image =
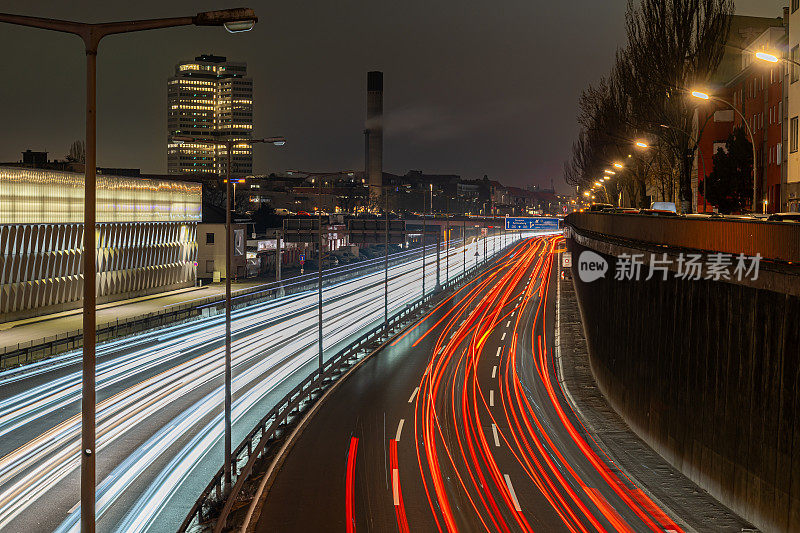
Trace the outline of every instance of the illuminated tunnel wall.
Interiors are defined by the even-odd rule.
[[[78,307],[82,298],[83,174],[46,170],[0,167],[0,322]],[[201,186],[193,183],[100,176],[98,180],[97,204],[98,282],[98,302],[104,302],[149,294],[192,285],[195,279],[196,241],[196,225],[201,215]]]

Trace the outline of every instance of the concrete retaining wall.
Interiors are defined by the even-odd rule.
[[[566,244],[573,255],[573,274],[595,378],[612,404],[638,434],[671,463],[728,506],[765,531],[800,531],[800,296],[738,283],[682,280],[614,281],[614,246],[573,235]],[[577,270],[579,253],[589,247],[600,253],[610,264],[608,276],[589,283],[581,282]],[[795,267],[778,265],[769,272],[771,278],[786,276],[790,285],[799,280]]]

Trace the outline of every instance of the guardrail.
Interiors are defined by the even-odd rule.
[[[652,215],[593,212],[571,213],[565,218],[565,223],[578,229],[621,239],[679,248],[720,252],[737,255],[741,253],[754,257],[759,253],[764,260],[792,263],[800,261],[800,223],[726,218],[665,217]]]
[[[211,523],[216,523],[214,531],[222,531],[226,526],[233,507],[237,502],[249,500],[247,481],[258,465],[273,457],[294,422],[298,422],[306,411],[314,404],[327,388],[359,361],[371,353],[379,345],[390,338],[401,324],[412,321],[423,308],[433,299],[458,286],[478,272],[494,264],[503,247],[493,258],[455,276],[444,284],[441,292],[429,294],[412,302],[389,318],[388,328],[382,323],[372,328],[326,361],[321,369],[315,369],[276,404],[268,412],[232,453],[231,491],[229,497],[225,496],[223,487],[224,467],[219,470],[197,500],[179,529],[179,533],[208,530]]]

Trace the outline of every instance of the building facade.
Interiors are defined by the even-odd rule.
[[[773,213],[785,210],[786,205],[782,198],[787,174],[785,148],[786,128],[786,77],[789,71],[783,62],[773,64],[755,59],[755,52],[777,53],[786,48],[788,29],[780,18],[764,20],[771,26],[756,33],[757,19],[748,18],[749,26],[740,26],[739,44],[730,46],[725,56],[738,58],[739,69],[734,69],[731,60],[725,63],[726,67],[716,73],[713,82],[713,95],[718,98],[698,107],[694,129],[699,139],[693,174],[693,210],[697,212],[712,211],[716,208],[704,198],[704,181],[713,171],[713,156],[720,150],[726,150],[726,142],[735,128],[744,127],[748,139],[755,142],[755,165],[757,176],[755,186],[756,212]]]
[[[786,181],[782,196],[786,211],[800,212],[800,155],[798,135],[800,116],[800,68],[795,63],[800,62],[800,0],[790,0],[788,42],[784,57],[790,61],[787,77],[787,144],[785,152],[787,159],[787,170]]]
[[[167,166],[169,174],[196,174],[201,177],[226,175],[227,153],[226,147],[195,143],[174,141],[174,136],[191,136],[205,141],[226,140],[248,140],[251,136],[253,125],[253,81],[247,77],[246,63],[230,62],[225,56],[201,55],[190,61],[179,62],[175,68],[175,76],[168,80],[168,114]],[[234,148],[232,155],[232,174],[238,178],[252,174],[252,151],[250,146]]]
[[[84,178],[82,174],[52,170],[0,167],[0,322],[40,315],[80,307],[82,298],[83,280],[82,269]],[[193,183],[98,176],[97,195],[97,290],[99,303],[139,296],[192,285],[195,279],[196,226],[201,216],[201,186]]]

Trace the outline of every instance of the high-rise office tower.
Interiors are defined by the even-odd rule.
[[[368,181],[370,196],[370,202],[374,205],[379,202],[382,194],[382,159],[383,137],[383,73],[379,71],[369,71],[367,78],[367,113],[366,124],[367,144],[366,148]]]
[[[190,136],[205,140],[250,139],[253,125],[253,88],[252,79],[246,77],[246,63],[230,62],[224,56],[202,55],[191,61],[183,61],[176,65],[175,76],[168,80],[168,140],[167,153],[169,173],[182,174],[196,173],[203,176],[226,176],[227,153],[224,146],[215,147],[203,144],[186,142],[180,143],[174,141],[173,135]],[[239,177],[252,174],[252,149],[243,147],[232,150],[232,175]]]

